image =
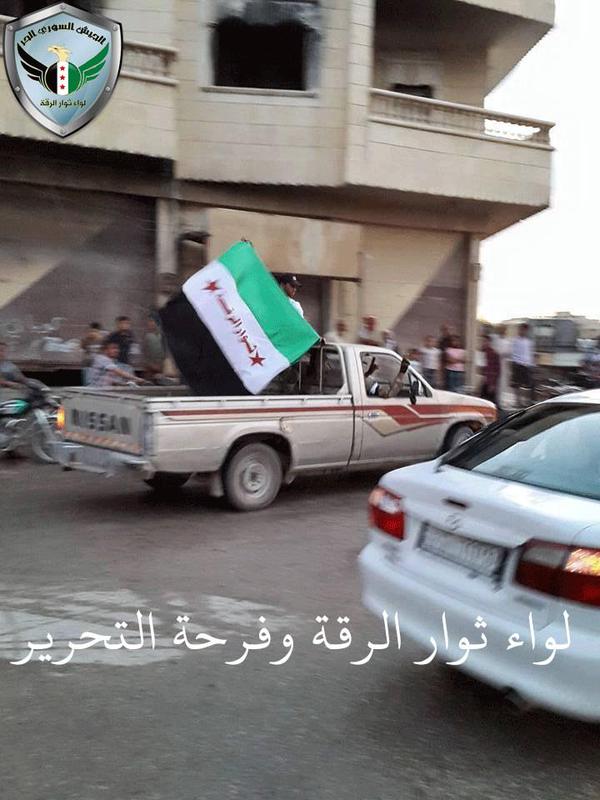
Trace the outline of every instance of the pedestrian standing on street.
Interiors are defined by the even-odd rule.
[[[424,346],[420,349],[421,362],[423,370],[423,376],[430,386],[436,388],[438,382],[437,379],[440,367],[440,351],[435,345],[435,340],[433,336],[427,336],[424,341]]]
[[[501,364],[499,355],[493,344],[493,340],[491,334],[485,334],[483,338],[484,342],[483,352],[485,356],[486,363],[483,372],[483,382],[481,392],[481,397],[494,403],[500,410],[500,398],[499,393]]]
[[[119,316],[116,320],[116,329],[109,336],[107,341],[116,343],[118,347],[118,360],[121,364],[130,365],[130,354],[131,348],[135,340],[131,330],[131,322],[129,317],[125,316]]]
[[[496,334],[492,336],[492,344],[498,355],[500,360],[500,370],[497,394],[498,396],[498,407],[504,407],[507,401],[510,387],[510,359],[512,351],[512,345],[510,340],[506,335],[506,326],[502,325],[497,328]]]
[[[440,374],[439,385],[444,389],[449,389],[448,380],[449,382],[448,368],[447,351],[451,344],[453,335],[450,326],[447,324],[443,324],[440,329],[440,338],[438,342],[439,358],[439,370]]]
[[[82,373],[82,381],[83,385],[87,385],[89,372],[94,356],[100,351],[104,337],[100,323],[96,322],[91,322],[86,333],[80,341],[80,346],[83,352],[82,363],[83,368]]]
[[[535,401],[535,386],[534,373],[535,363],[533,343],[529,336],[529,326],[526,322],[519,326],[517,338],[513,341],[512,350],[512,379],[516,394],[517,403],[520,408],[528,405],[528,400],[532,405]]]
[[[109,336],[104,342],[100,352],[94,356],[89,375],[89,387],[106,388],[111,386],[120,385],[130,382],[141,384],[147,383],[142,378],[138,378],[127,370],[122,368],[117,361],[119,354],[119,347],[116,341],[112,341]]]
[[[411,366],[417,373],[422,374],[423,370],[422,363],[420,360],[420,350],[417,348],[411,348],[408,353],[407,357],[410,362]]]
[[[383,331],[383,346],[388,349],[394,352],[398,352],[398,342],[396,338],[393,330],[387,329]]]
[[[340,319],[335,324],[335,329],[328,332],[325,336],[325,341],[334,344],[348,342],[348,329],[345,321]]]
[[[151,381],[159,377],[163,372],[163,367],[166,353],[162,335],[155,316],[152,312],[147,318],[147,330],[144,337],[142,349],[143,361],[143,374],[146,379]]]
[[[363,316],[361,326],[358,335],[358,340],[359,344],[374,346],[381,346],[382,343],[377,334],[377,320],[373,315]]]
[[[292,305],[300,315],[304,318],[304,312],[301,304],[295,298],[297,291],[302,286],[295,275],[287,274],[281,277],[279,281],[282,288]]]
[[[446,352],[447,390],[460,393],[464,392],[465,356],[465,350],[464,350],[459,336],[452,336],[450,339],[450,346],[446,348]]]

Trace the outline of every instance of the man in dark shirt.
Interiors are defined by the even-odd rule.
[[[500,358],[492,343],[492,338],[490,334],[484,335],[484,345],[483,350],[486,360],[486,364],[483,373],[484,379],[481,392],[482,398],[493,401],[499,409],[499,390],[500,368]]]
[[[121,316],[116,319],[116,330],[111,333],[107,339],[107,343],[116,343],[119,349],[118,354],[118,362],[125,364],[130,364],[130,353],[131,347],[134,341],[134,337],[131,331],[131,320],[126,316]]]
[[[446,351],[451,345],[453,337],[452,332],[448,324],[443,324],[440,329],[440,338],[437,345],[440,352],[440,386],[444,389],[448,389],[448,360]]]

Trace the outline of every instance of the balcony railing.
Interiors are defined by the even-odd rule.
[[[371,89],[370,117],[372,121],[471,137],[504,141],[520,145],[551,150],[550,132],[554,126],[554,123],[494,112],[487,109],[376,89]]]
[[[173,72],[178,50],[173,48],[134,41],[124,41],[124,49],[121,76],[134,79],[168,85],[178,85]],[[0,56],[3,52],[4,27],[13,18],[0,14]]]

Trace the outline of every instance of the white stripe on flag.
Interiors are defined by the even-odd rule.
[[[232,275],[224,265],[215,260],[186,281],[182,290],[202,321],[208,329],[244,385],[253,394],[259,393],[276,375],[289,366],[288,360],[275,348],[250,309],[240,295]]]
[[[68,78],[69,74],[69,67],[67,61],[59,61],[57,65],[57,91],[58,95],[67,95],[69,92]]]

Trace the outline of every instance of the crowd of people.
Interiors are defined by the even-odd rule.
[[[150,312],[146,319],[146,330],[139,346],[132,331],[130,318],[126,316],[116,317],[114,330],[109,333],[104,332],[100,323],[92,322],[80,343],[83,353],[83,368],[82,381],[84,385],[99,388],[132,383],[137,384],[146,384],[156,382],[164,376],[167,353],[156,315]],[[139,348],[141,355],[140,376],[136,375],[133,363],[133,352]]]
[[[443,325],[441,329],[439,339],[431,335],[426,337],[421,347],[410,347],[403,351],[414,367],[432,387],[459,392],[464,391],[465,361],[465,352],[461,338],[453,333],[448,325]],[[339,319],[334,329],[325,335],[325,340],[334,343],[354,341],[360,344],[371,346],[380,346],[400,353],[398,342],[393,331],[385,330],[379,334],[377,330],[377,319],[373,316],[364,316],[356,337],[352,337],[345,322]]]
[[[83,354],[82,384],[102,388],[115,385],[161,383],[177,377],[177,372],[169,356],[155,311],[146,316],[146,329],[139,342],[133,333],[130,318],[124,315],[117,317],[112,332],[105,331],[99,322],[91,322],[80,343]],[[438,336],[428,335],[419,347],[401,348],[392,329],[379,332],[376,316],[363,316],[357,332],[353,334],[344,320],[338,320],[332,330],[325,334],[325,340],[332,343],[355,342],[369,346],[381,346],[404,355],[432,387],[460,393],[465,391],[466,351],[462,340],[447,323],[442,325]],[[524,323],[519,328],[518,336],[513,340],[508,339],[505,327],[484,333],[479,351],[481,355],[479,394],[502,409],[505,398],[512,386],[518,406],[523,406],[534,402],[535,383],[534,378],[535,357],[533,343],[529,335],[528,325]],[[279,278],[281,288],[297,312],[304,317],[303,308],[297,297],[301,285],[296,276],[286,274]],[[8,386],[17,382],[15,368],[6,358],[6,347],[0,342],[0,385]]]
[[[426,336],[421,346],[400,349],[393,331],[387,330],[378,333],[376,317],[365,315],[354,338],[343,320],[338,320],[333,330],[326,334],[325,339],[333,343],[355,341],[360,344],[384,347],[405,354],[415,368],[432,387],[460,393],[465,392],[466,351],[462,340],[447,323],[442,325],[438,337],[431,335]],[[494,402],[501,410],[512,390],[517,406],[522,407],[533,403],[535,398],[535,358],[534,345],[529,333],[529,326],[525,323],[519,327],[518,335],[512,340],[507,337],[505,326],[483,333],[479,349],[480,384],[477,392],[484,398]]]

